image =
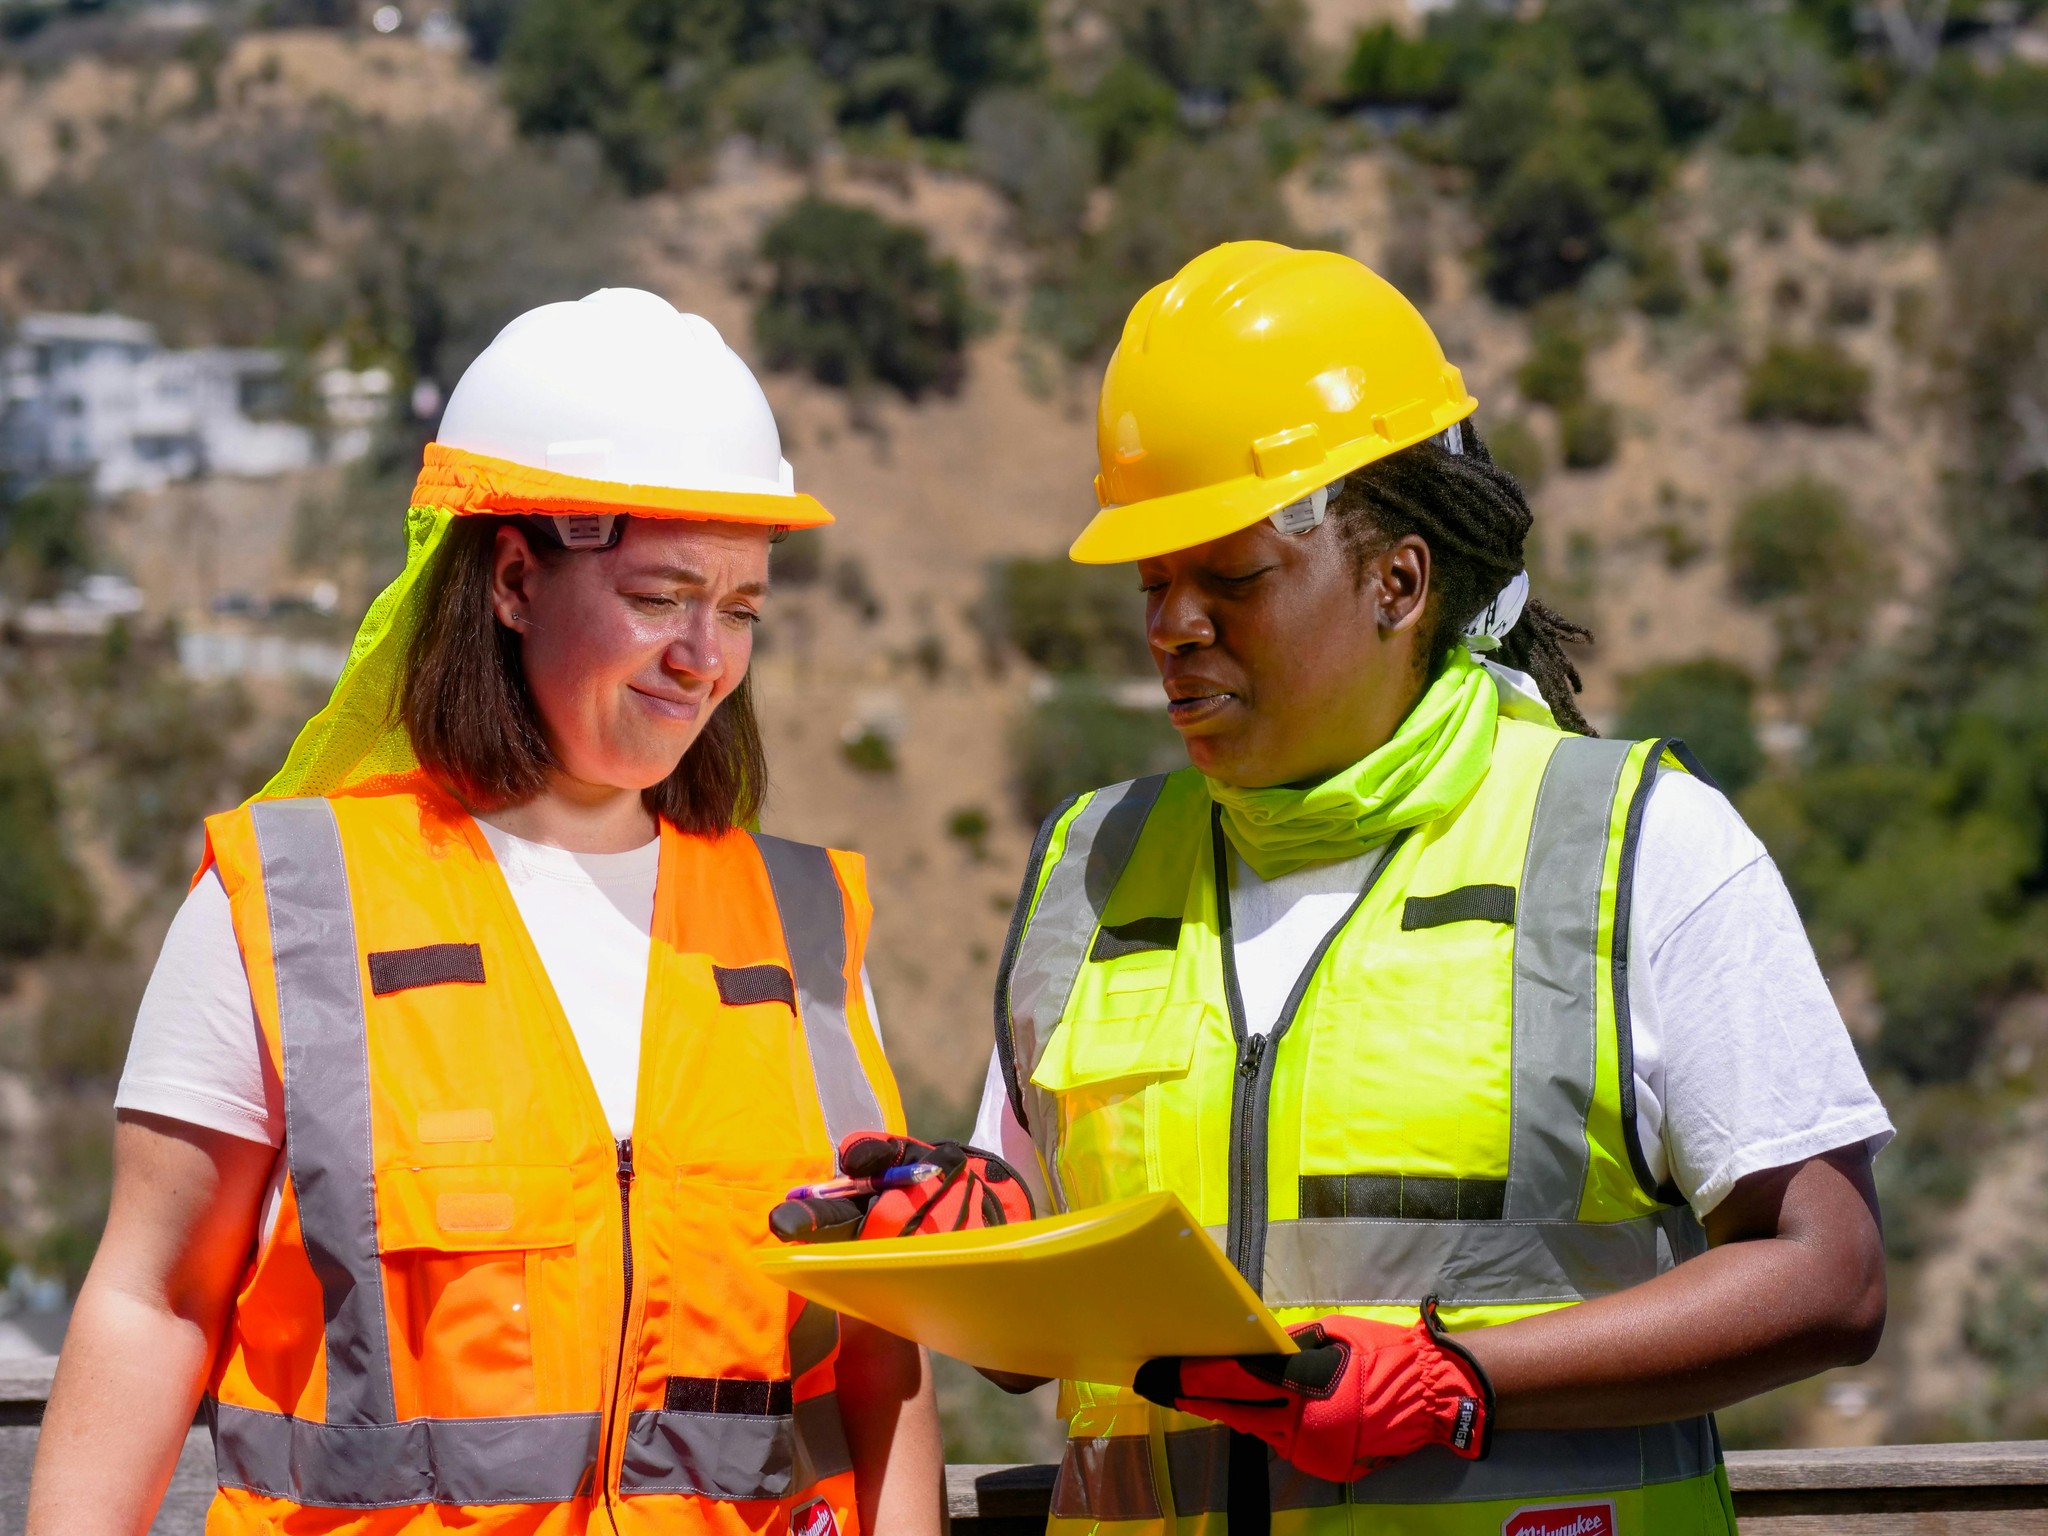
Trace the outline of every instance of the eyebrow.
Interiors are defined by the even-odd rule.
[[[627,573],[629,577],[667,581],[677,585],[703,588],[710,585],[710,579],[702,572],[683,566],[663,566],[655,568]],[[770,589],[770,583],[764,580],[745,583],[733,589],[735,595],[752,597],[766,595]]]

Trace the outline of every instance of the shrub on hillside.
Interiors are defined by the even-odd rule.
[[[2016,471],[2014,399],[2048,397],[2048,291],[2040,282],[2041,250],[2048,245],[2048,191],[2018,187],[1959,227],[1949,245],[1943,343],[1954,363],[1934,401],[1953,408],[1945,421],[1952,468],[1941,518],[1951,562],[1927,588],[1927,616],[1918,631],[1844,678],[1813,728],[1809,765],[1796,777],[1754,786],[1743,807],[1792,880],[1819,945],[1864,959],[1883,1014],[1875,1058],[1919,1080],[1967,1078],[2007,998],[2048,983],[2048,692],[2040,684],[2048,643],[2048,474]]]
[[[1300,8],[1275,0],[1097,0],[1096,13],[1111,22],[1126,53],[1139,60],[1185,97],[1234,99],[1263,88],[1283,96],[1295,94],[1304,79]]]
[[[1345,97],[1359,104],[1446,107],[1457,99],[1451,49],[1443,39],[1427,34],[1413,37],[1390,23],[1384,22],[1359,32],[1341,82]]]
[[[1803,148],[1801,128],[1797,118],[1784,108],[1770,102],[1754,102],[1741,111],[1730,125],[1725,143],[1729,151],[1737,155],[1775,158],[1796,162]]]
[[[528,0],[505,38],[500,60],[501,85],[521,133],[540,138],[584,133],[596,142],[610,171],[629,193],[647,193],[667,183],[683,128],[701,123],[711,86],[702,68],[689,68],[695,49],[710,42],[709,30],[685,7],[679,37],[664,37],[620,0]],[[672,82],[662,78],[670,58],[684,64]]]
[[[44,1076],[69,1086],[95,1082],[109,1085],[119,1078],[146,976],[130,956],[110,941],[100,940],[83,953],[52,964],[49,988],[35,1024],[35,1065]]]
[[[1674,250],[1659,238],[1637,243],[1631,254],[1631,296],[1638,309],[1651,317],[1666,318],[1683,313],[1689,296],[1683,268]]]
[[[1040,93],[1003,91],[986,94],[969,113],[966,132],[980,173],[1009,197],[1016,208],[1020,233],[1034,245],[1069,239],[1078,233],[1095,180],[1097,150],[1074,120]]]
[[[1265,151],[1254,134],[1237,132],[1200,144],[1177,140],[1153,140],[1118,180],[1114,208],[1105,227],[1087,236],[1071,258],[1052,267],[1033,301],[1031,322],[1074,358],[1100,357],[1114,346],[1130,308],[1142,294],[1200,252],[1226,240],[1273,239],[1299,245],[1308,243],[1289,217]]]
[[[970,310],[964,278],[956,262],[934,254],[923,231],[890,221],[866,209],[807,196],[766,230],[758,252],[769,270],[769,285],[754,313],[754,331],[771,369],[802,369],[823,383],[857,389],[885,383],[913,400],[929,390],[952,391],[962,379]]]
[[[356,339],[365,352],[401,360],[404,373],[451,390],[465,368],[511,318],[538,304],[579,296],[618,278],[622,260],[618,202],[585,158],[536,152],[531,146],[503,148],[441,122],[395,125],[365,119],[338,127],[322,141],[322,166],[333,195],[355,229],[355,239],[328,244],[322,255],[336,273],[333,330]]]
[[[92,924],[91,896],[65,845],[55,780],[35,735],[17,726],[0,734],[0,958],[29,958],[81,939]]]
[[[1521,417],[1510,417],[1492,426],[1485,434],[1486,445],[1496,463],[1513,475],[1526,492],[1532,493],[1542,485],[1547,469],[1545,450],[1535,431]]]
[[[1037,666],[1053,672],[1142,675],[1151,668],[1143,624],[1143,603],[1128,566],[1076,566],[1065,559],[1019,559],[997,564],[991,575],[988,616],[993,631]]]
[[[1806,344],[1776,342],[1750,367],[1745,385],[1744,410],[1748,420],[1760,422],[1791,421],[1823,428],[1865,424],[1870,381],[1869,371],[1829,338]]]
[[[527,0],[505,41],[502,57],[503,86],[522,131],[532,135],[590,134],[601,145],[608,166],[631,191],[644,192],[663,185],[680,156],[704,147],[717,87],[742,66],[816,70],[829,87],[836,118],[845,123],[874,123],[897,117],[914,133],[958,137],[973,100],[989,88],[1031,83],[1044,65],[1038,0],[924,0],[920,4],[838,3],[833,0],[647,6],[635,0]],[[785,95],[776,110],[785,123],[805,115],[804,104]]]
[[[1175,134],[1179,119],[1179,98],[1171,86],[1141,62],[1125,54],[1112,65],[1079,104],[1079,115],[1094,145],[1098,179],[1113,182],[1133,160],[1146,141]]]
[[[1746,671],[1727,661],[1710,658],[1652,668],[1624,680],[1624,707],[1615,732],[1623,738],[1682,737],[1727,795],[1736,796],[1756,778],[1765,761],[1753,720],[1754,681]]]
[[[1560,409],[1580,401],[1587,392],[1585,344],[1574,317],[1564,311],[1544,311],[1532,321],[1530,352],[1516,375],[1517,387],[1525,399]]]
[[[255,719],[251,701],[237,684],[209,686],[192,683],[166,667],[152,675],[140,660],[127,670],[126,683],[148,676],[147,687],[113,687],[92,699],[92,746],[108,769],[99,810],[122,859],[170,880],[190,870],[198,851],[199,824],[205,815],[232,806],[258,787],[273,764],[266,749],[245,759],[236,752],[237,738]]]
[[[762,148],[799,167],[809,166],[832,136],[837,95],[805,58],[787,57],[734,71],[720,90],[717,107],[723,125],[746,135]]]
[[[1613,225],[1659,185],[1672,154],[1654,102],[1639,84],[1620,74],[1594,79],[1543,72],[1513,73],[1502,68],[1487,76],[1466,100],[1453,144],[1477,177],[1477,207],[1482,228],[1481,264],[1489,291],[1503,303],[1524,306],[1569,289],[1617,244]]]
[[[1812,208],[1815,228],[1824,238],[1837,245],[1849,246],[1890,233],[1897,226],[1891,212],[1876,198],[1834,194],[1817,199]]]
[[[1567,468],[1585,470],[1601,468],[1611,462],[1619,448],[1620,432],[1619,413],[1611,402],[1588,396],[1565,407],[1559,414],[1561,456]]]
[[[1782,666],[1794,673],[1821,658],[1842,653],[1861,637],[1883,571],[1840,488],[1810,477],[1801,477],[1753,497],[1740,508],[1731,533],[1729,556],[1731,578],[1740,597],[1773,608]]]
[[[1023,815],[1037,823],[1069,795],[1145,774],[1184,766],[1185,755],[1178,736],[1162,710],[1126,708],[1107,697],[1095,683],[1080,677],[1063,682],[1052,698],[1032,708],[1012,732],[1012,767]]]
[[[1701,277],[1718,293],[1727,291],[1735,275],[1734,259],[1725,245],[1718,241],[1708,239],[1700,241],[1696,254]]]
[[[68,582],[85,573],[93,555],[86,525],[91,493],[81,480],[57,477],[10,499],[0,499],[0,583],[20,599],[49,598]]]
[[[1785,597],[1827,595],[1840,589],[1845,577],[1863,562],[1863,542],[1857,531],[1846,494],[1840,487],[1810,476],[1802,476],[1751,497],[1740,509],[1733,525],[1730,548],[1730,572],[1738,593],[1748,601],[1762,603]]]

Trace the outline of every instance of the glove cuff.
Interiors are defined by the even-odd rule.
[[[1455,1454],[1470,1460],[1482,1460],[1490,1453],[1495,1409],[1494,1387],[1477,1358],[1442,1325],[1439,1314],[1439,1296],[1429,1295],[1421,1305],[1421,1321],[1431,1343],[1437,1348],[1450,1375],[1461,1379],[1456,1382],[1458,1400],[1450,1426],[1449,1446]]]

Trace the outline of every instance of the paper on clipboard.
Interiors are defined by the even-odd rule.
[[[993,1229],[756,1251],[755,1259],[768,1276],[793,1292],[972,1364],[1017,1373],[1129,1385],[1143,1361],[1161,1355],[1219,1355],[1296,1351],[1287,1333],[1174,1194],[1157,1191],[1071,1214]]]

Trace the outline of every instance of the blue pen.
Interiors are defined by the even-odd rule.
[[[876,1177],[845,1177],[816,1184],[801,1186],[789,1191],[786,1198],[790,1200],[847,1198],[877,1194],[887,1190],[908,1187],[940,1175],[944,1170],[938,1165],[927,1162],[892,1166]]]

